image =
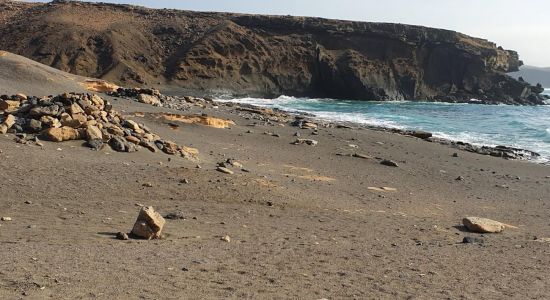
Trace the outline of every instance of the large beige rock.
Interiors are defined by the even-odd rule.
[[[101,130],[98,127],[94,126],[88,125],[85,132],[86,134],[86,138],[88,141],[93,140],[101,140],[103,139],[103,135]]]
[[[175,155],[177,152],[178,154],[178,146],[175,142],[169,141],[164,141],[164,145],[163,152],[170,155]]]
[[[70,111],[71,115],[73,114],[84,114],[84,111],[81,106],[76,103],[72,103],[69,108],[69,113]]]
[[[489,219],[477,217],[467,217],[462,220],[464,226],[470,231],[478,233],[498,233],[502,232],[505,228],[510,227],[514,227],[509,225],[496,221]]]
[[[16,120],[14,116],[10,114],[11,115],[8,115],[0,125],[0,134],[4,134],[14,125]]]
[[[72,140],[77,140],[82,138],[80,132],[76,129],[70,127],[64,126],[65,127],[57,128],[50,128],[44,131],[43,133],[46,138],[51,141],[58,142],[60,142]]]
[[[155,96],[150,95],[146,94],[140,94],[137,99],[139,102],[152,105],[155,106],[159,106],[161,105],[161,101]]]
[[[9,114],[10,115],[7,115],[3,122],[8,128],[8,129],[12,127],[15,123],[16,119],[13,115]]]
[[[97,108],[103,109],[105,104],[103,99],[97,95],[93,94],[95,95],[92,95],[91,99],[90,99],[94,106],[99,107]]]
[[[144,238],[149,240],[154,239],[160,238],[164,226],[166,222],[164,218],[157,212],[155,211],[153,207],[142,207],[135,223],[132,230],[132,234],[138,237]]]
[[[56,118],[49,116],[43,116],[40,118],[40,122],[47,127],[56,128],[62,127],[62,123]]]
[[[142,130],[137,122],[130,120],[126,120],[124,126],[131,129],[132,130],[137,133],[143,133],[143,130]]]
[[[16,110],[20,105],[20,101],[6,100],[0,100],[0,110],[11,111]]]

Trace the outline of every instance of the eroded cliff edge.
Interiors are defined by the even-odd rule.
[[[427,100],[457,102],[468,101],[473,98],[498,103],[521,104],[541,104],[540,89],[506,76],[506,72],[516,71],[522,63],[516,52],[502,49],[490,42],[451,31],[399,24],[354,22],[298,17],[248,15],[149,9],[137,6],[58,1],[47,4],[0,1],[0,48],[74,74],[105,79],[124,85],[165,85],[206,92],[267,97],[285,95],[365,100]]]

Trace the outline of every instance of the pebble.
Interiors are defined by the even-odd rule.
[[[12,218],[10,217],[2,217],[0,220],[6,222],[12,221]]]
[[[395,167],[399,167],[399,165],[395,162],[391,160],[383,160],[379,163],[386,166]]]
[[[456,178],[456,181],[463,181],[466,179],[462,176],[460,176]]]
[[[189,180],[187,179],[182,179],[181,178],[180,183],[185,184],[189,184]]]
[[[116,234],[116,238],[120,240],[128,240],[129,238],[128,234],[123,232],[119,232]]]
[[[482,244],[484,243],[484,239],[476,237],[474,237],[466,236],[465,238],[464,236],[462,243],[467,244]]]
[[[164,216],[165,219],[176,220],[185,220],[186,218],[183,212],[177,211],[179,212],[173,212],[169,213]]]
[[[224,167],[217,167],[217,169],[216,170],[223,173],[231,175],[235,173],[234,172]]]
[[[222,237],[221,240],[229,243],[231,242],[231,238],[227,235],[226,235]]]
[[[143,183],[142,186],[145,187],[153,187],[153,184],[151,183]]]

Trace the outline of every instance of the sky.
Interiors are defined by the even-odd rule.
[[[214,11],[320,17],[361,21],[412,24],[454,30],[473,36],[487,39],[505,48],[518,51],[525,64],[543,67],[550,67],[550,0],[530,0],[526,1],[510,0],[323,0],[193,0],[135,0],[115,1],[103,0],[102,2],[133,4],[156,8],[173,8],[202,11]]]

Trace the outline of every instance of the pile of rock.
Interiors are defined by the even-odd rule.
[[[169,97],[164,95],[158,90],[151,88],[144,89],[136,88],[124,88],[120,87],[114,92],[110,92],[106,94],[114,97],[129,98],[137,99],[137,101],[142,103],[149,104],[155,106],[162,106],[162,102],[167,102]]]
[[[125,152],[134,152],[143,147],[153,152],[160,150],[167,154],[174,155],[179,155],[190,158],[195,156],[197,150],[179,146],[173,142],[164,140],[150,130],[147,126],[128,119],[113,109],[111,104],[95,94],[74,94],[66,93],[61,95],[44,97],[28,97],[24,95],[6,96],[0,96],[0,133],[4,134],[8,132],[13,133],[23,142],[32,140],[37,141],[38,137],[55,142],[60,142],[72,140],[86,140],[86,146],[99,151],[107,143],[114,151]]]
[[[109,96],[123,98],[131,99],[141,103],[148,104],[155,106],[179,110],[188,110],[192,105],[204,108],[209,104],[214,105],[213,100],[208,98],[200,98],[189,96],[180,97],[176,96],[169,96],[161,93],[159,90],[151,88],[118,88],[116,91],[107,93]]]

